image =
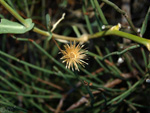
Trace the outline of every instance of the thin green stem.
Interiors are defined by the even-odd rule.
[[[88,29],[90,34],[93,34],[93,31],[88,17],[85,13],[86,13],[86,10],[85,3],[82,7],[82,8],[84,15],[87,26]]]
[[[129,39],[130,39],[141,44],[145,45],[148,49],[149,51],[150,49],[150,40],[145,39],[134,35],[119,31],[115,30],[117,31],[113,30],[106,30],[108,31],[104,31],[96,33],[92,35],[91,35],[87,36],[89,35],[78,37],[80,38],[70,37],[58,35],[54,33],[52,34],[54,38],[59,39],[74,41],[82,41],[84,42],[89,40],[87,39],[98,38],[104,36],[110,35],[114,35]],[[23,18],[15,11],[3,0],[0,0],[0,2],[14,17],[19,21],[26,26],[28,26]],[[45,36],[50,36],[49,32],[42,30],[36,27],[34,27],[33,30],[35,32],[41,34]],[[109,2],[108,0],[103,0],[101,1],[105,1]],[[85,11],[85,7],[83,7],[84,12]],[[121,11],[123,14],[122,10],[118,10]],[[92,34],[92,31],[90,31],[91,33]],[[91,28],[90,26],[89,29]]]
[[[1,61],[9,66],[14,69],[21,72],[26,75],[30,77],[35,80],[38,80],[38,77],[27,72],[22,69],[17,67],[18,66],[13,65],[5,60],[1,58],[0,57],[0,61]],[[70,74],[62,74],[65,76],[69,78],[74,78],[74,76],[70,76]],[[56,75],[61,76],[61,74],[56,72],[53,74]],[[48,72],[47,71],[47,73],[48,73]]]
[[[106,68],[108,67],[105,67],[99,59],[95,58],[95,59],[97,62],[106,72],[107,74],[109,71],[110,70]]]
[[[19,110],[25,113],[29,112],[27,111],[29,110],[24,109],[13,104],[9,102],[6,102],[0,101],[0,105],[3,105],[12,107],[18,111]],[[6,112],[7,112],[7,111],[6,110]]]
[[[2,51],[0,51],[0,55],[4,56],[11,59],[16,61],[20,63],[28,66],[35,69],[45,72],[50,74],[54,74],[55,73],[49,70],[47,70],[43,68],[39,67],[29,63],[22,60],[18,59],[17,58],[10,55]]]
[[[6,98],[0,94],[1,101],[2,100],[6,102],[9,102],[7,98]]]
[[[0,0],[0,2],[12,15],[16,18],[24,25],[27,27],[29,26],[21,16],[14,10],[3,0]]]
[[[94,0],[94,2],[100,17],[103,23],[103,24],[108,25],[108,23],[101,9],[97,0]]]
[[[47,31],[42,30],[36,27],[34,27],[33,30],[35,32],[45,36],[50,36],[50,33]]]
[[[0,76],[0,80],[4,81],[4,82],[14,90],[18,92],[20,92],[20,91],[17,86],[13,84],[9,81],[7,80],[9,79],[4,78],[1,74]],[[0,70],[1,72],[1,68]]]
[[[140,72],[144,75],[145,73],[141,67],[139,65],[132,55],[133,54],[128,53],[133,62],[133,63]]]
[[[132,65],[131,60],[128,54],[124,54],[123,56],[125,59],[126,64],[127,62],[127,66],[131,73],[132,71],[133,73],[133,69],[134,69]]]
[[[131,94],[136,88],[137,86],[142,84],[145,80],[145,78],[149,76],[147,73],[145,76],[138,81],[129,89],[125,92],[113,99],[106,104],[109,105],[114,102],[120,99],[121,99],[121,101]]]
[[[149,18],[150,12],[150,6],[149,8],[144,21],[141,28],[141,32],[140,35],[143,36],[146,30]]]
[[[129,17],[128,16],[126,12],[122,10],[116,5],[108,0],[102,0],[103,2],[109,5],[114,8],[114,9],[120,13],[125,17],[132,29],[136,34],[138,34],[136,29],[133,24],[133,23]]]
[[[13,95],[17,96],[15,95],[20,96],[29,97],[34,98],[38,98],[49,99],[53,98],[52,99],[56,98],[60,98],[63,96],[59,95],[40,95],[30,94],[20,93],[16,92],[12,92],[8,91],[0,90],[1,95],[2,94]]]
[[[33,89],[40,92],[46,93],[53,94],[51,91],[44,89],[34,86],[31,86],[26,83],[18,78],[19,77],[16,77],[10,74],[4,70],[5,69],[0,68],[0,71],[6,75],[9,75],[10,78],[16,81],[21,84],[25,87]],[[0,79],[2,79],[5,83],[6,81],[6,85],[7,84],[15,90],[15,91],[20,92],[21,92],[18,88],[18,87],[11,83],[5,78],[1,76],[0,75]]]
[[[146,105],[148,106],[144,105],[142,105],[137,103],[129,102],[131,101],[124,100],[125,102],[132,105],[136,107],[145,108],[146,108],[150,109],[150,106]]]
[[[90,0],[90,1],[95,13],[95,16],[97,24],[98,31],[102,31],[102,23],[98,16],[97,10],[95,9],[97,9],[95,5],[93,0]]]
[[[109,49],[105,47],[106,54],[110,54],[110,53]],[[108,58],[110,62],[113,62],[113,60],[112,56],[109,56]]]
[[[148,50],[150,50],[150,40],[144,38],[131,34],[116,30],[106,30],[108,31],[104,31],[96,33],[92,35],[89,35],[88,39],[90,39],[106,36],[113,35],[118,36],[132,40],[143,45],[147,47]]]
[[[41,106],[32,100],[29,100],[32,105],[33,105],[43,113],[47,113],[44,108],[41,107],[43,106]]]
[[[24,0],[25,12],[26,10],[27,17],[30,17],[30,13],[28,5],[27,0]]]
[[[148,66],[147,62],[148,63],[147,59],[146,54],[143,48],[141,48],[141,50],[144,62],[146,70],[147,72],[147,64]]]
[[[79,37],[81,36],[81,35],[77,27],[78,26],[73,25],[72,27],[78,38]]]
[[[93,79],[101,84],[104,84],[102,83],[104,82],[95,75],[91,75],[93,74],[88,71],[82,68],[80,68],[85,74],[89,75],[89,78]]]
[[[35,6],[35,0],[32,0],[32,4],[30,8],[30,16],[32,16]]]
[[[62,73],[55,65],[54,68],[57,72],[58,70],[58,72],[64,79],[68,85],[73,86],[72,83],[71,81],[70,83],[70,81],[66,75],[63,74],[65,73]]]
[[[114,65],[110,65],[112,66],[108,66],[108,67],[114,74],[120,78],[120,75],[123,73]],[[101,60],[102,60],[104,59],[100,56],[88,51],[87,53],[91,56],[92,56]]]
[[[110,56],[115,55],[121,55],[129,51],[130,50],[140,47],[140,45],[134,45],[130,47],[123,50],[119,52],[120,51],[113,52],[104,56],[103,59],[105,59]]]

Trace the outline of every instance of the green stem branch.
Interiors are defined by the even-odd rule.
[[[28,27],[28,26],[24,19],[14,10],[3,0],[0,0],[0,2],[11,14],[25,26]]]
[[[15,95],[20,96],[34,98],[40,98],[47,99],[54,98],[52,99],[57,98],[61,98],[61,95],[42,95],[30,94],[20,93],[16,92],[12,92],[8,91],[0,90],[1,95],[2,94],[11,95],[17,96]]]
[[[112,35],[113,35],[125,38],[132,40],[147,47],[147,48],[150,52],[150,40],[149,40],[145,38],[144,38],[131,34],[116,30],[106,30],[108,31],[104,31],[96,33],[92,35],[89,35],[88,39],[91,39],[101,37]]]
[[[122,10],[116,5],[108,0],[102,0],[103,2],[109,5],[115,9],[117,11],[123,15],[126,19],[134,32],[138,35],[139,35],[136,29],[133,24],[133,23],[129,17],[128,16],[126,12]]]
[[[68,40],[73,41],[80,41],[85,42],[89,40],[89,39],[98,38],[110,35],[113,35],[129,39],[141,44],[142,44],[148,48],[149,51],[150,49],[150,40],[137,36],[127,33],[115,30],[106,30],[108,31],[103,31],[96,33],[92,35],[82,35],[82,36],[78,38],[74,37],[69,37],[60,35],[53,33],[52,32],[52,36],[56,39]],[[0,2],[14,17],[23,24],[23,25],[28,26],[24,19],[15,11],[3,0],[0,0]],[[42,30],[36,27],[34,27],[33,30],[35,32],[42,35],[46,36],[50,36],[50,33],[47,31]],[[107,0],[102,0],[103,2],[107,2],[107,4],[111,5],[119,12],[123,14],[125,14],[125,12],[120,9],[116,7],[117,6]],[[134,29],[134,26],[131,24],[130,23],[133,23],[129,20],[130,21],[129,23],[133,29]]]

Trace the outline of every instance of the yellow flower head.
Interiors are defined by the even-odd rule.
[[[118,24],[110,28],[110,30],[119,30],[121,28],[121,24],[119,22]]]
[[[75,41],[73,45],[71,41],[70,44],[70,46],[67,44],[64,46],[65,48],[66,49],[61,51],[63,55],[64,56],[60,59],[63,59],[63,63],[67,62],[66,63],[66,68],[70,69],[70,66],[74,72],[74,69],[79,71],[78,65],[82,65],[84,68],[84,64],[89,64],[82,60],[86,58],[86,50],[81,50],[81,49],[83,46],[84,45],[80,46],[80,44],[77,45],[77,47]]]

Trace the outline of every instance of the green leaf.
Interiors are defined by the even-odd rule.
[[[50,29],[51,27],[51,18],[49,14],[46,14],[46,23],[48,31],[50,34],[50,35],[47,39],[47,41],[50,41],[52,37],[52,33]]]
[[[50,31],[51,23],[51,18],[49,14],[46,14],[46,23],[48,31]]]
[[[31,30],[34,26],[34,22],[33,24],[31,19],[27,19],[25,20],[28,26],[26,27],[23,25],[16,22],[13,22],[6,19],[1,19],[0,28],[0,34],[9,33],[17,34],[21,34]]]
[[[149,8],[144,21],[141,28],[141,33],[142,37],[143,35],[144,34],[146,30],[149,17],[150,13],[150,6]]]
[[[147,67],[150,69],[150,62]]]

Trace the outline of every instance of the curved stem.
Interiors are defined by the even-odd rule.
[[[145,38],[144,38],[131,34],[116,30],[106,30],[108,31],[104,31],[96,33],[92,35],[89,35],[89,39],[91,39],[105,36],[112,35],[113,35],[125,38],[132,40],[147,47],[147,48],[150,52],[150,40],[149,40]]]
[[[24,19],[13,9],[3,0],[0,0],[0,3],[13,15],[16,19],[17,17],[17,21],[18,19],[24,26],[28,27],[28,26]]]
[[[126,12],[122,10],[116,5],[112,2],[108,0],[102,0],[103,2],[109,5],[115,9],[117,11],[123,15],[126,19],[134,32],[138,35],[139,35],[139,34],[136,29],[132,21],[128,16]]]
[[[108,31],[103,31],[96,33],[92,35],[84,35],[78,38],[74,37],[69,37],[60,35],[53,33],[52,34],[55,39],[69,40],[72,41],[80,41],[85,42],[89,40],[90,39],[104,37],[104,36],[113,35],[118,36],[132,40],[138,43],[142,44],[147,47],[150,52],[150,40],[134,35],[120,31],[116,30],[106,30]],[[28,26],[24,19],[15,11],[3,0],[0,0],[0,2],[14,17],[19,21],[26,26]],[[42,30],[36,27],[34,27],[33,30],[35,32],[45,36],[50,36],[49,32],[47,31]]]
[[[147,39],[134,35],[120,31],[116,30],[109,30],[105,31],[99,32],[89,36],[89,39],[91,39],[105,36],[112,35],[118,36],[129,39],[144,45],[147,44],[148,39]]]
[[[46,36],[50,36],[50,33],[47,31],[42,30],[36,27],[34,27],[33,30],[35,32],[42,35]]]

